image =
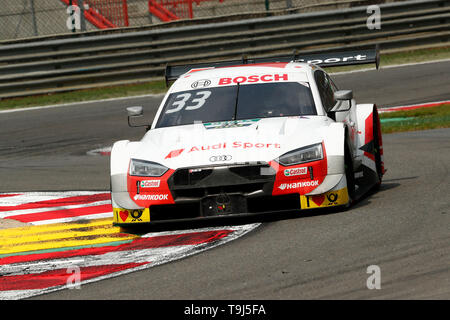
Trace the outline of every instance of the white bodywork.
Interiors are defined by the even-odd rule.
[[[349,145],[355,173],[362,175],[362,165],[376,171],[375,160],[365,156],[365,152],[361,149],[367,142],[365,121],[374,111],[374,104],[358,105],[352,99],[350,111],[335,113],[336,120],[329,117],[322,104],[319,89],[314,79],[314,71],[323,71],[319,67],[303,63],[289,63],[242,66],[201,70],[194,70],[180,77],[172,86],[161,103],[150,129],[139,142],[122,141],[116,142],[113,147],[111,157],[111,175],[113,208],[142,209],[142,203],[137,203],[128,195],[127,182],[131,158],[155,162],[173,170],[189,167],[199,167],[211,165],[214,159],[214,165],[226,165],[262,162],[275,163],[278,157],[292,150],[318,143],[323,143],[327,161],[327,176],[313,189],[305,195],[317,195],[346,187],[344,160],[345,142]],[[286,82],[296,82],[310,87],[318,115],[264,118],[239,121],[238,125],[221,128],[226,122],[205,124],[201,123],[169,127],[155,128],[167,98],[171,93],[191,90],[203,85],[207,88],[223,86],[249,85],[267,82]],[[275,182],[274,189],[283,187]]]

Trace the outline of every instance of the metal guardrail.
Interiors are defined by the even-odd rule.
[[[205,24],[182,27],[70,38],[46,41],[18,43],[0,46],[0,98],[15,97],[51,93],[104,86],[144,82],[163,79],[166,64],[177,64],[241,58],[243,54],[253,57],[264,57],[283,54],[290,54],[295,49],[304,54],[331,51],[360,49],[379,44],[381,49],[399,49],[415,45],[450,45],[450,0],[415,0],[381,5],[381,29],[368,30],[366,23],[368,16],[367,7],[359,7],[336,11],[326,11],[304,14],[295,14],[228,22]]]

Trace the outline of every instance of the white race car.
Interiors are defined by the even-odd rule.
[[[321,67],[379,62],[378,50],[311,55],[307,57],[282,57],[181,66],[167,66],[166,81],[176,80],[166,94],[152,123],[147,125],[147,132],[139,142],[119,141],[113,145],[111,156],[111,193],[115,225],[129,225],[162,221],[249,214],[289,210],[299,210],[349,205],[374,186],[380,185],[384,172],[381,130],[376,106],[372,104],[356,104],[351,90],[339,90],[330,77]],[[130,126],[137,126],[134,119],[143,115],[142,107],[128,107],[128,119]]]

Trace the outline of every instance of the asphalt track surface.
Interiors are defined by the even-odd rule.
[[[450,225],[449,200],[450,128],[426,131],[383,135],[385,163],[388,170],[380,189],[366,197],[349,210],[342,212],[319,211],[311,214],[274,215],[249,219],[236,219],[235,223],[264,222],[259,228],[239,239],[209,251],[164,265],[85,285],[79,290],[64,290],[32,298],[37,299],[450,299]],[[143,105],[147,119],[151,120],[162,97],[147,97],[10,113],[0,113],[0,192],[88,190],[107,190],[109,186],[109,157],[85,155],[88,150],[111,145],[116,140],[126,139],[135,140],[140,138],[144,132],[143,128],[128,129],[124,107],[134,105]],[[392,106],[450,99],[450,61],[338,75],[334,77],[339,87],[353,89],[358,103],[374,102],[381,106]],[[381,290],[370,290],[366,288],[367,268],[375,264],[381,269]],[[178,226],[160,226],[171,229]]]

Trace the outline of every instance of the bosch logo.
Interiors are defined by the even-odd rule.
[[[227,161],[229,161],[233,158],[232,157],[231,155],[220,155],[218,156],[211,156],[209,159],[210,162]]]
[[[204,79],[196,81],[195,82],[191,84],[191,86],[192,88],[207,87],[211,84],[211,81],[207,79]]]

